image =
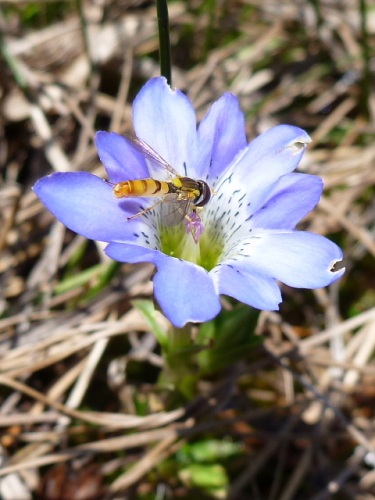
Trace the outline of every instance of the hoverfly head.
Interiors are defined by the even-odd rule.
[[[207,183],[206,182],[202,180],[198,180],[197,182],[199,185],[200,190],[200,194],[194,203],[194,206],[198,207],[202,207],[206,205],[210,201],[211,197],[211,190]]]

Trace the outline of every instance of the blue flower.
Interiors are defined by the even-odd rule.
[[[197,129],[195,113],[190,100],[178,90],[171,90],[164,78],[153,78],[141,90],[133,103],[133,122],[136,135],[146,143],[183,176],[204,180],[212,190],[210,202],[190,221],[168,228],[161,220],[160,204],[150,211],[133,219],[127,219],[155,203],[155,198],[115,198],[112,184],[149,177],[168,181],[168,173],[142,154],[129,140],[114,133],[98,132],[96,142],[100,158],[108,173],[109,183],[87,172],[56,173],[38,180],[33,190],[49,210],[67,227],[88,238],[107,242],[106,253],[113,259],[127,263],[150,262],[158,268],[154,278],[154,294],[165,314],[175,326],[181,327],[188,322],[205,322],[216,316],[221,309],[219,297],[222,293],[261,310],[277,310],[282,298],[276,279],[292,287],[317,288],[327,286],[341,276],[345,270],[333,271],[334,264],[342,259],[342,251],[333,243],[319,235],[295,230],[295,226],[318,202],[324,184],[317,176],[291,172],[296,169],[310,139],[306,132],[293,126],[282,125],[272,128],[247,145],[245,134],[244,116],[234,95],[227,93],[213,104]]]

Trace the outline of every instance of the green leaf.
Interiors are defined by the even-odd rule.
[[[168,344],[168,340],[167,329],[160,320],[161,313],[155,309],[154,305],[152,301],[148,300],[139,299],[131,302],[133,306],[139,310],[142,314],[147,322],[150,326],[152,332],[155,336],[164,350]]]
[[[211,465],[203,464],[193,464],[185,468],[184,468],[179,471],[179,477],[187,486],[195,486],[207,489],[212,489],[225,488],[228,484],[228,477],[224,468],[224,467],[218,464]]]
[[[245,357],[255,346],[262,342],[262,338],[254,334],[255,329],[260,312],[245,305],[241,304],[229,311],[224,311],[213,320],[202,325],[198,336],[198,340],[212,346],[198,354],[197,358],[200,368],[203,373],[211,373],[223,369]]]
[[[56,285],[54,289],[54,294],[60,294],[66,292],[70,290],[86,284],[92,279],[101,275],[105,270],[107,264],[97,264],[85,270],[68,277]]]
[[[106,286],[111,282],[113,277],[117,274],[122,264],[116,261],[112,261],[105,265],[105,266],[99,277],[98,281],[88,292],[84,297],[85,300],[88,300],[92,298],[102,290]]]
[[[182,463],[195,462],[215,462],[238,455],[242,452],[242,445],[238,443],[229,440],[210,439],[191,443],[187,443],[177,454],[178,458]]]

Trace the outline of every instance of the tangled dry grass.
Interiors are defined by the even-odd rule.
[[[158,74],[156,13],[151,3],[140,1],[85,2],[81,16],[72,2],[33,2],[33,9],[22,1],[1,0],[0,132],[0,386],[1,465],[0,497],[6,500],[68,500],[112,498],[212,498],[216,494],[201,490],[180,472],[175,454],[188,443],[211,437],[241,443],[242,453],[224,464],[229,478],[228,487],[216,492],[218,498],[286,500],[299,499],[322,500],[326,498],[368,500],[375,497],[375,423],[374,358],[375,330],[374,255],[375,111],[374,74],[375,12],[352,0],[340,1],[235,0],[170,2],[170,12],[174,84],[190,96],[201,118],[211,102],[228,90],[236,94],[246,115],[249,139],[281,122],[306,128],[314,139],[300,169],[323,177],[326,191],[317,209],[305,219],[300,227],[332,238],[344,249],[347,274],[327,290],[305,291],[283,288],[285,300],[280,313],[262,313],[256,331],[266,339],[254,353],[214,379],[201,381],[198,399],[170,411],[166,406],[166,397],[155,388],[156,375],[163,363],[148,323],[131,301],[152,296],[150,265],[117,265],[107,261],[100,244],[89,243],[57,222],[29,189],[38,178],[50,172],[83,170],[104,175],[92,141],[97,128],[127,133],[131,128],[131,101],[143,82]],[[159,467],[161,463],[173,463],[172,472]]]

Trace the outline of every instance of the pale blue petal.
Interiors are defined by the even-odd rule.
[[[162,258],[163,254],[158,251],[141,245],[135,244],[128,244],[113,242],[106,246],[105,250],[104,250],[107,255],[114,260],[121,262],[130,263],[136,263],[147,262],[155,264],[157,257]],[[163,257],[168,258],[167,255]]]
[[[133,122],[136,135],[150,146],[181,175],[188,175],[192,166],[192,159],[196,157],[197,137],[195,111],[189,99],[177,89],[171,90],[164,78],[159,77],[152,79],[145,84],[133,102]],[[160,180],[168,180],[167,171],[162,178],[159,172],[154,172],[152,164],[149,171]]]
[[[233,94],[225,93],[222,97],[211,106],[208,112],[201,122],[198,129],[198,157],[195,161],[194,177],[208,181],[215,180],[228,167],[239,152],[247,146],[245,131],[245,120],[244,115],[240,109],[238,100]]]
[[[297,167],[308,144],[311,140],[305,131],[296,127],[285,125],[280,125],[269,130],[255,139],[248,145],[219,179],[215,187],[218,195],[213,197],[212,203],[220,204],[227,209],[226,204],[229,203],[234,193],[243,201],[248,216],[255,213],[262,205],[272,192],[280,177],[291,172]]]
[[[122,202],[114,197],[111,186],[103,180],[87,172],[76,172],[74,173],[56,173],[42,178],[34,185],[33,190],[47,208],[54,214],[56,218],[70,229],[90,239],[109,242],[114,240],[123,241],[131,241],[135,239],[134,233],[144,229],[144,224],[138,218],[128,222],[127,217],[131,216],[133,205],[124,207]]]
[[[268,277],[277,279],[290,286],[300,288],[318,288],[327,286],[342,276],[344,269],[332,271],[334,264],[342,260],[342,252],[338,246],[323,236],[301,231],[288,232],[262,233],[256,232],[245,242],[239,242],[232,252],[232,256],[227,256],[226,262],[235,266],[239,269],[248,269],[252,271],[255,267],[258,273]]]
[[[295,173],[285,175],[280,178],[267,201],[260,207],[251,220],[251,224],[253,228],[269,229],[284,229],[293,230],[298,222],[302,219],[315,207],[319,200],[323,189],[323,182],[321,178],[312,175]]]
[[[183,327],[187,322],[199,323],[208,321],[215,317],[220,311],[221,307],[219,298],[215,290],[211,277],[205,269],[192,263],[173,258],[168,258],[168,262],[164,259],[155,262],[158,270],[153,280],[154,284],[154,294],[164,313],[173,324],[178,327]]]
[[[95,141],[99,157],[106,169],[110,182],[115,183],[130,180],[140,179],[149,177],[149,174],[145,159],[139,152],[133,148],[130,140],[113,132],[109,133],[104,131],[100,131],[96,133]]]
[[[258,274],[256,270],[252,273],[238,266],[238,268],[230,265],[222,264],[214,269],[211,273],[217,289],[220,294],[224,294],[232,297],[244,303],[261,310],[278,310],[279,303],[282,301],[281,292],[274,279]]]
[[[167,256],[157,251],[151,251],[140,246],[112,243],[105,248],[106,254],[115,260],[132,263],[147,262],[153,263],[158,268],[153,280],[155,297],[167,318],[177,327],[181,327],[190,322],[204,322],[210,320],[219,313],[221,308],[219,299],[210,276],[203,268],[189,262]]]

